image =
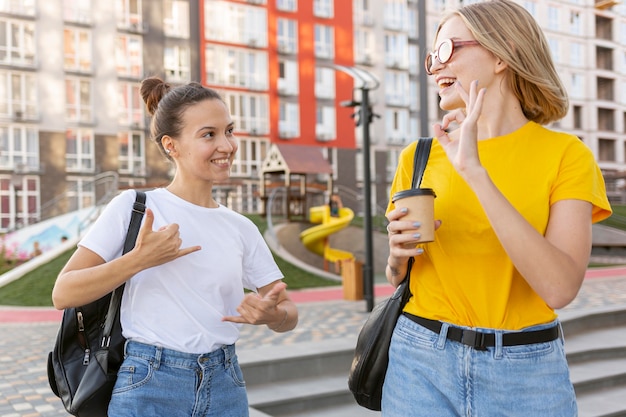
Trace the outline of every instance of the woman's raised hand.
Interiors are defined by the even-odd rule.
[[[455,89],[466,104],[465,109],[457,109],[447,114],[443,117],[442,122],[434,125],[434,131],[440,144],[442,145],[451,162],[459,174],[465,178],[475,168],[482,168],[479,158],[477,145],[478,137],[478,130],[477,123],[482,111],[484,96],[486,90],[485,88],[478,90],[478,81],[476,80],[470,84],[470,89],[469,94],[461,85],[459,80],[455,84]],[[446,130],[454,121],[459,125],[458,134],[455,130],[455,138],[451,138]]]

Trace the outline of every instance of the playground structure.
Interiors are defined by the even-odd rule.
[[[339,217],[334,217],[330,215],[330,207],[327,205],[322,206],[312,207],[309,211],[309,221],[317,225],[307,229],[301,232],[300,237],[303,244],[308,250],[321,256],[324,258],[324,269],[328,271],[328,263],[335,263],[335,272],[339,273],[341,262],[354,259],[354,254],[350,252],[330,247],[329,236],[340,231],[349,225],[354,217],[354,212],[349,208],[344,207],[339,210]]]

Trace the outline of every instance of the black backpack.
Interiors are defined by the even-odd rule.
[[[65,409],[72,415],[83,417],[106,417],[108,406],[119,368],[123,360],[123,352],[125,340],[122,334],[119,313],[124,284],[112,292],[95,301],[80,307],[65,309],[57,336],[53,351],[48,354],[47,374],[50,386],[55,395],[61,398]],[[133,249],[139,231],[142,218],[145,211],[145,193],[137,191],[127,235],[124,246],[123,254]]]

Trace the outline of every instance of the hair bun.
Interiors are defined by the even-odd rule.
[[[167,83],[158,77],[154,76],[145,79],[141,82],[140,93],[145,104],[147,110],[150,115],[154,115],[157,110],[159,103],[161,100],[169,90],[171,86]]]

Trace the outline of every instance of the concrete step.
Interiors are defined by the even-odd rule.
[[[579,413],[579,417],[626,417],[626,385],[604,388],[593,392],[593,395],[585,394],[577,398]]]
[[[352,359],[356,336],[346,338],[286,346],[275,346],[239,352],[239,357],[248,388],[250,407],[272,417],[368,417],[381,415],[357,405],[347,387],[347,378]],[[569,312],[560,314],[566,339],[565,347],[578,402],[581,417],[609,417],[626,416],[626,306],[616,308],[598,309],[587,313]]]

